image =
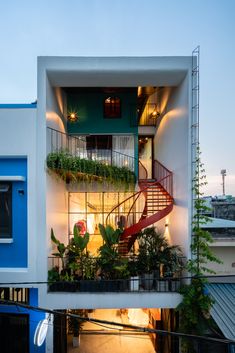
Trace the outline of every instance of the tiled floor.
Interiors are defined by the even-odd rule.
[[[105,327],[96,325],[88,322],[84,326],[84,332],[81,336],[80,347],[78,348],[72,348],[72,338],[73,337],[69,336],[68,341],[68,353],[140,353],[153,353],[155,352],[151,341],[148,335],[143,333],[137,333],[135,334],[127,332],[124,332],[120,330],[116,330],[116,327]],[[93,314],[92,314],[94,318],[123,323],[129,323],[127,315],[125,314],[120,315],[119,310],[100,310],[96,310]],[[93,331],[92,334],[88,331]]]

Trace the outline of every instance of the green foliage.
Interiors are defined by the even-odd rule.
[[[181,250],[179,246],[171,246],[166,238],[163,234],[156,232],[155,227],[150,227],[145,229],[138,235],[139,249],[138,258],[139,272],[144,273],[156,271],[160,271],[160,265],[164,273],[164,275],[173,276],[174,273],[182,269],[182,254]]]
[[[130,186],[135,184],[135,174],[126,167],[119,167],[111,165],[107,165],[101,162],[87,159],[83,159],[79,157],[72,155],[66,151],[62,150],[58,152],[49,153],[47,157],[47,166],[49,170],[53,171],[63,179],[67,182],[71,181],[78,182],[83,180],[88,181],[108,181],[108,182],[120,185],[122,184]]]
[[[67,246],[65,246],[63,242],[62,244],[55,236],[53,229],[51,227],[51,239],[54,244],[56,244],[58,253],[52,253],[52,255],[60,258],[62,262],[62,267],[64,271],[65,267],[64,258],[67,250]]]
[[[86,232],[82,237],[80,234],[78,228],[75,224],[74,227],[74,236],[72,244],[72,249],[78,253],[78,254],[83,252],[87,246],[89,241],[89,233]]]
[[[122,259],[118,251],[118,245],[120,240],[120,236],[123,230],[119,229],[114,230],[110,225],[104,226],[101,224],[99,224],[99,229],[104,242],[104,243],[99,249],[99,258],[98,262],[101,269],[101,274],[105,279],[125,278],[121,276],[127,277],[128,268],[127,267],[127,261],[124,259]]]
[[[68,329],[69,333],[72,333],[74,337],[78,337],[84,325],[85,321],[81,319],[74,317],[69,316],[68,321]],[[86,310],[78,309],[74,309],[69,312],[69,313],[75,315],[86,318],[85,311]]]
[[[122,230],[118,228],[119,229],[114,230],[110,225],[105,226],[101,224],[99,224],[99,229],[104,242],[104,245],[108,247],[108,248],[112,248],[118,245],[122,231]]]
[[[180,331],[185,333],[202,335],[208,327],[210,319],[210,310],[213,303],[212,299],[205,290],[206,279],[201,277],[207,273],[215,273],[207,267],[207,264],[212,262],[221,263],[221,261],[215,256],[210,248],[210,244],[214,241],[213,240],[209,232],[203,229],[203,226],[209,222],[209,218],[203,214],[210,209],[205,205],[205,201],[201,198],[203,194],[201,191],[201,187],[207,184],[206,180],[205,171],[200,159],[200,152],[198,148],[196,161],[197,166],[193,180],[194,208],[194,213],[192,223],[192,238],[191,249],[192,257],[187,264],[187,268],[193,277],[191,283],[181,288],[181,293],[183,296],[183,300],[177,309],[180,314]],[[192,340],[184,338],[182,341],[182,353],[193,353],[195,352]]]
[[[74,276],[78,276],[84,279],[91,279],[95,277],[95,272],[94,261],[87,250],[87,246],[89,242],[90,236],[87,232],[83,235],[81,235],[78,227],[74,224],[74,237],[72,238],[68,248],[69,249],[68,254],[67,266],[71,271]]]
[[[60,267],[56,266],[54,267],[48,271],[48,282],[52,283],[55,282],[59,281],[60,279],[59,268]]]

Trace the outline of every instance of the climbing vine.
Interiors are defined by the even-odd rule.
[[[195,171],[195,175],[193,180],[194,212],[192,222],[192,236],[191,251],[192,257],[187,264],[187,269],[192,277],[191,283],[182,287],[181,292],[183,299],[181,303],[177,308],[180,314],[180,331],[185,333],[202,335],[209,326],[210,316],[210,310],[214,300],[209,296],[205,286],[208,281],[205,277],[206,274],[216,273],[207,266],[210,262],[222,263],[213,253],[210,247],[210,245],[213,241],[211,234],[202,227],[211,220],[204,214],[210,209],[206,206],[205,201],[202,197],[203,195],[201,188],[207,184],[204,167],[200,157],[201,153],[198,147],[196,162],[197,167]],[[181,348],[182,353],[192,353],[196,352],[193,340],[183,338]]]

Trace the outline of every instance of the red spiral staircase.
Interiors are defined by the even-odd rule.
[[[173,202],[172,189],[173,179],[172,172],[170,171],[155,159],[153,169],[154,179],[148,179],[147,170],[139,160],[139,179],[138,177],[139,190],[114,207],[108,215],[106,219],[106,224],[109,224],[111,216],[116,213],[121,214],[121,208],[126,210],[124,219],[125,217],[124,231],[121,237],[119,252],[124,255],[129,252],[137,237],[137,234],[143,229],[159,221],[171,212],[173,208]]]

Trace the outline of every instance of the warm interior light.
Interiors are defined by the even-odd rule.
[[[131,308],[129,309],[128,310],[128,317],[129,321],[132,325],[145,326],[143,327],[148,326],[149,322],[149,317],[147,313],[145,313],[143,309]]]
[[[160,112],[156,110],[154,110],[151,114],[152,117],[155,118],[160,116]]]
[[[76,122],[78,119],[77,113],[76,112],[72,112],[67,116],[69,117],[67,117],[70,122]]]

